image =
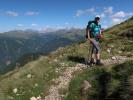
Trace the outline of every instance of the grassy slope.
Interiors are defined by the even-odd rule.
[[[42,59],[34,62],[32,62],[26,65],[22,68],[21,69],[17,69],[9,74],[10,75],[6,75],[2,77],[1,76],[0,88],[1,86],[0,92],[3,98],[0,98],[2,100],[8,100],[10,98],[14,97],[15,100],[28,100],[29,97],[33,95],[42,95],[45,93],[42,91],[46,91],[48,85],[52,82],[49,81],[59,75],[56,73],[55,72],[53,66],[51,66],[47,63],[47,59],[43,58]],[[14,88],[16,88],[18,89],[18,93],[17,95],[12,92]],[[27,75],[31,75],[31,78],[27,78]],[[36,83],[39,86],[35,86]],[[16,96],[20,94],[22,95],[18,96]]]
[[[84,97],[85,97],[90,100],[105,100],[109,99],[114,100],[132,100],[133,96],[133,89],[132,85],[133,77],[133,62],[131,61],[130,61],[123,64],[111,66],[109,66],[101,68],[94,67],[84,71],[83,73],[79,74],[77,74],[75,78],[70,82],[69,91],[68,89],[68,94],[65,98],[64,96],[64,100],[83,100]],[[103,58],[108,58],[109,56],[118,55],[122,55],[131,56],[133,52],[133,42],[132,37],[133,39],[133,33],[132,29],[133,25],[133,18],[132,18],[127,21],[118,25],[115,26],[105,31],[105,39],[107,39],[102,42],[102,46],[104,51],[102,52]],[[82,96],[81,97],[80,88],[84,80],[88,80],[92,86],[84,96]],[[112,54],[110,55],[106,52],[107,48],[111,48],[111,52]],[[119,53],[119,51],[122,51],[122,53]]]
[[[74,67],[77,63],[81,63],[84,62],[84,58],[87,58],[88,50],[89,49],[88,42],[86,42],[82,41],[82,42],[71,45],[64,48],[61,48],[54,52],[50,54],[50,55],[46,57],[42,57],[35,61],[31,62],[30,62],[22,67],[23,68],[18,68],[15,70],[5,75],[1,76],[0,77],[0,100],[9,100],[13,98],[16,100],[30,100],[28,99],[32,96],[36,96],[40,95],[42,96],[46,95],[50,85],[51,84],[54,82],[51,80],[57,77],[58,77],[65,68],[66,67]],[[122,55],[127,55],[128,53],[129,57],[133,51],[133,44],[131,39],[127,38],[119,37],[113,33],[114,34],[109,34],[110,31],[115,30],[119,30],[115,26],[112,30],[107,30],[105,33],[105,38],[102,42],[102,49],[103,47],[102,58],[104,59],[110,57],[111,55],[106,52],[107,48],[110,47],[112,48],[112,52],[113,54]],[[19,89],[17,93],[13,93],[12,90],[15,88]],[[28,76],[30,73],[32,77],[31,78],[27,78],[27,74]],[[83,82],[79,80],[78,79],[77,83]],[[122,51],[122,53],[118,53],[118,51]],[[81,80],[85,79],[83,78],[85,77],[81,77]],[[74,92],[70,90],[69,92],[72,93]],[[133,21],[132,19],[130,22],[131,24]],[[70,86],[73,90],[74,88],[76,90],[74,86],[73,88]],[[78,96],[80,94],[74,94]],[[74,85],[71,82],[72,86]],[[121,31],[117,32],[119,33]],[[61,68],[61,70],[58,69]],[[114,47],[111,46],[113,45]]]
[[[78,62],[73,62],[72,58],[70,58],[74,56],[72,55],[77,55],[75,56],[73,57],[77,57],[79,53],[79,58],[81,54],[82,55],[80,52],[82,52],[82,49],[76,50],[78,47],[78,45],[76,44],[71,45],[73,46],[68,46],[65,48],[61,49],[61,48],[55,52],[51,53],[50,55],[46,57],[42,57],[35,61],[30,62],[22,67],[23,68],[18,68],[15,70],[10,72],[5,75],[2,75],[0,78],[0,100],[6,100],[14,98],[16,100],[27,100],[31,97],[33,96],[37,96],[41,95],[42,96],[46,95],[50,85],[51,84],[53,83],[52,79],[56,78],[67,66],[71,67],[76,66],[74,65]],[[12,92],[14,88],[18,88],[18,92],[16,94]],[[31,78],[27,78],[28,75],[31,75]],[[37,84],[39,86],[34,86]],[[60,70],[57,69],[60,67]]]
[[[114,66],[97,68],[98,67],[91,68],[87,70],[86,70],[82,73],[77,75],[71,82],[69,87],[69,91],[67,97],[64,98],[64,100],[83,100],[83,97],[87,96],[87,100],[109,100],[107,99],[114,100],[132,100],[133,96],[133,89],[132,85],[133,75],[133,62],[131,61],[127,62],[126,63]],[[81,95],[80,91],[82,84],[84,80],[90,81],[89,82],[92,86],[92,87],[88,89],[87,93],[82,96]]]

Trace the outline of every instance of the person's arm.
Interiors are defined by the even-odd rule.
[[[91,35],[90,36],[91,32],[91,29],[88,29],[88,40],[91,41],[92,41],[92,38],[90,37]]]
[[[100,28],[100,34],[102,34],[102,32],[101,25],[99,26]]]
[[[92,33],[91,32],[94,27],[94,23],[91,23],[89,27],[88,28],[88,40],[91,41],[92,41],[92,37],[90,37]]]

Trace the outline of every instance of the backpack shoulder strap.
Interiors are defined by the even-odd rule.
[[[86,38],[88,38],[88,29],[90,29],[90,26],[93,22],[95,25],[95,22],[93,21],[89,21],[87,26],[86,29]],[[90,37],[93,37],[92,30],[90,32]]]
[[[94,24],[96,23],[93,21],[89,21],[87,27],[89,29],[91,24],[93,23]]]

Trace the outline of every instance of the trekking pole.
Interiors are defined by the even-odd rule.
[[[85,57],[85,64],[88,68],[88,59],[89,59],[87,54],[87,58],[85,55],[84,59]],[[87,43],[86,48],[88,52],[88,40]]]
[[[90,42],[89,52],[89,56],[88,54],[89,60],[89,65],[92,57],[92,44]]]
[[[91,53],[92,49],[91,51],[92,47],[90,43],[89,45],[89,48],[87,56],[87,59],[85,61],[86,66],[88,67],[88,64],[90,64],[90,61],[92,54],[91,55],[92,51]],[[87,47],[87,49],[88,49],[88,48]]]

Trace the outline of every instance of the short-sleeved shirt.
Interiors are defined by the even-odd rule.
[[[97,35],[101,34],[100,33],[101,27],[102,26],[98,24],[98,25],[94,23],[91,23],[89,27],[89,29],[91,29],[92,34],[97,41]]]

